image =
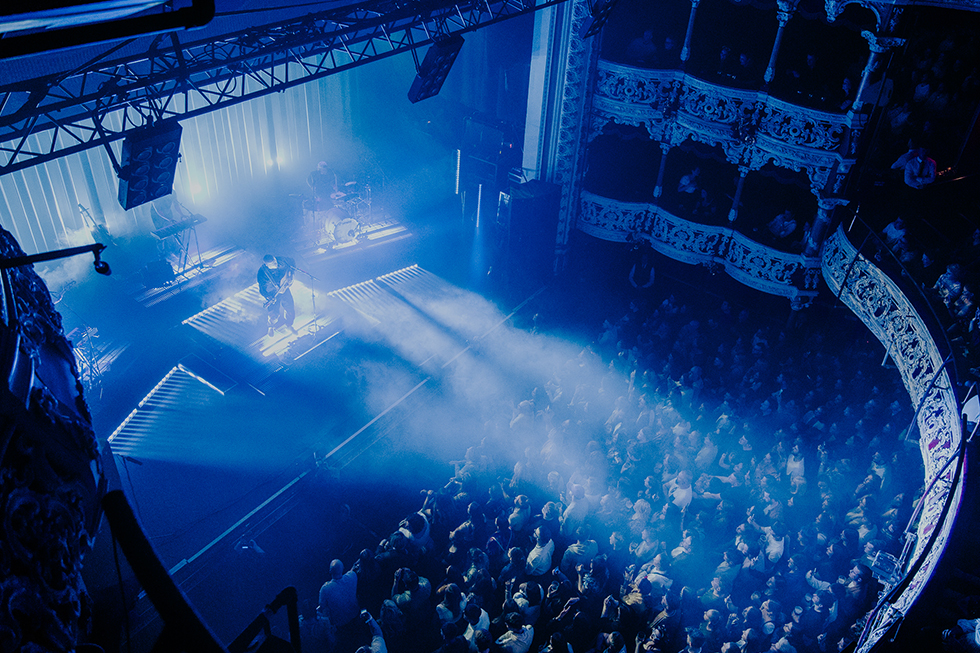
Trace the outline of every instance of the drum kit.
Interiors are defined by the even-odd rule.
[[[371,187],[367,184],[361,184],[355,180],[344,184],[342,188],[330,195],[331,207],[323,209],[318,208],[312,214],[312,223],[314,227],[316,244],[320,245],[335,246],[355,243],[360,232],[362,219],[368,218],[371,213]]]

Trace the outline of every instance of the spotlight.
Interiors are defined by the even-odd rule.
[[[109,264],[101,259],[101,250],[93,251],[94,257],[94,261],[93,263],[95,271],[99,274],[107,276],[112,274]]]

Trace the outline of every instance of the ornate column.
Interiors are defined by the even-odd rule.
[[[662,195],[664,174],[665,170],[665,162],[668,152],[671,147],[670,143],[662,142],[660,144],[662,152],[656,185],[654,191],[654,197],[658,198]]]
[[[767,84],[771,82],[774,77],[774,70],[785,27],[795,10],[798,0],[777,0],[777,17],[779,25],[770,58],[764,76],[764,80]]]
[[[549,42],[559,46],[548,50],[549,68],[547,102],[548,120],[541,123],[547,125],[547,144],[542,149],[541,163],[536,164],[542,174],[538,177],[562,187],[556,243],[555,273],[562,271],[566,263],[569,235],[578,217],[580,202],[583,144],[587,130],[592,78],[597,59],[596,38],[585,39],[581,37],[582,25],[591,16],[588,0],[574,0],[556,7],[554,32]]]
[[[733,204],[728,217],[729,222],[734,222],[737,217],[740,200],[745,178],[749,170],[748,166],[743,165],[739,165],[739,177],[733,200]]]
[[[691,0],[692,7],[689,16],[689,21],[687,27],[685,39],[680,55],[681,62],[686,62],[690,56],[690,46],[697,7],[698,7],[700,0]]]
[[[818,256],[821,247],[827,235],[831,220],[831,211],[838,206],[849,204],[849,200],[842,198],[818,198],[818,209],[812,226],[809,233],[807,234],[804,252],[804,257],[814,257]]]
[[[868,61],[862,73],[861,81],[855,97],[853,105],[854,110],[861,110],[863,103],[861,99],[867,87],[871,73],[876,70],[879,64],[880,55],[892,48],[900,46],[905,43],[905,39],[894,37],[880,37],[865,29],[861,34],[869,42],[870,53]]]

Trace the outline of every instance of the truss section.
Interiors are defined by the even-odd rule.
[[[455,3],[444,0],[370,0],[356,7],[323,12],[194,42],[181,43],[176,32],[155,37],[146,53],[136,58],[96,61],[80,69],[8,85],[0,85],[0,175],[31,167],[69,154],[109,144],[124,137],[129,131],[165,120],[189,118],[337,73],[379,59],[423,47],[454,34],[460,34],[560,3],[566,0],[471,0]]]

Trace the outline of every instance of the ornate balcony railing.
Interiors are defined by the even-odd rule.
[[[822,260],[823,276],[831,290],[851,309],[883,344],[894,360],[913,405],[919,407],[916,414],[920,449],[924,464],[927,492],[922,501],[914,546],[908,547],[899,563],[901,575],[885,592],[887,604],[878,606],[862,638],[858,651],[867,652],[896,622],[900,621],[922,592],[933,573],[948,541],[964,483],[957,483],[957,466],[950,459],[960,453],[962,429],[957,396],[941,354],[925,323],[899,288],[888,276],[860,254],[840,228],[824,245]]]
[[[793,299],[796,308],[807,304],[815,297],[820,274],[820,261],[773,249],[755,242],[729,227],[703,225],[680,218],[652,204],[622,202],[583,191],[577,228],[587,234],[609,241],[625,242],[628,235],[646,238],[655,250],[675,260],[695,264],[720,265],[732,277],[744,284],[765,292]]]
[[[720,146],[731,163],[757,170],[770,163],[783,168],[805,172],[815,193],[834,194],[840,191],[846,174],[854,163],[851,117],[847,114],[824,112],[795,105],[772,97],[761,91],[729,88],[704,81],[680,71],[642,69],[601,60],[598,64],[588,136],[591,141],[611,121],[625,125],[644,126],[654,141],[677,145],[689,139],[712,146]]]

